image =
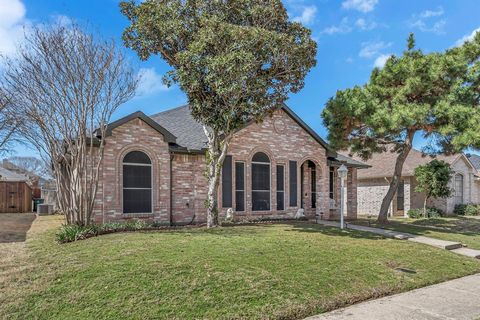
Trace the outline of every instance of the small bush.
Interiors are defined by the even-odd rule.
[[[455,206],[454,212],[456,215],[469,216],[475,216],[480,215],[480,210],[479,205],[469,204],[460,204]]]
[[[414,219],[418,219],[425,218],[425,217],[423,209],[412,209],[407,212],[408,217]],[[440,210],[436,208],[426,208],[427,218],[437,218],[443,216],[443,212]]]
[[[57,233],[56,236],[56,240],[61,243],[65,243],[70,242],[81,240],[91,236],[97,235],[100,229],[99,226],[93,225],[88,226],[70,225],[63,225]]]

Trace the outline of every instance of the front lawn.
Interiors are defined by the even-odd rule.
[[[473,249],[480,249],[480,218],[456,216],[457,217],[450,217],[423,219],[415,219],[397,218],[391,219],[388,225],[378,225],[375,220],[362,219],[354,222],[354,224],[369,225],[373,227],[379,227],[393,230],[401,232],[405,232],[418,235],[422,235],[449,241],[460,242]]]
[[[358,301],[411,289],[474,273],[480,272],[480,262],[442,250],[405,241],[385,239],[372,234],[334,229],[308,224],[293,224],[257,225],[220,228],[213,230],[197,229],[163,232],[123,233],[106,235],[82,241],[60,245],[54,242],[54,228],[42,233],[30,234],[26,247],[27,254],[18,257],[18,264],[30,265],[28,272],[10,274],[2,272],[4,280],[0,286],[0,318],[17,319],[150,319],[175,318],[182,319],[205,318],[271,318],[298,319]],[[34,224],[33,231],[38,223],[56,227],[59,223],[59,217],[40,217]],[[403,273],[396,268],[411,269]]]

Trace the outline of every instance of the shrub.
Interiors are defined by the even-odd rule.
[[[408,217],[414,219],[418,219],[425,218],[425,217],[423,209],[412,209],[407,212]],[[426,208],[427,218],[437,218],[443,216],[443,212],[440,210],[436,208]]]
[[[460,204],[455,206],[454,212],[456,215],[475,216],[480,215],[480,210],[479,205],[469,204]]]
[[[91,236],[97,235],[100,229],[99,226],[93,225],[87,226],[83,226],[72,224],[74,225],[63,225],[60,229],[56,234],[56,240],[61,243],[65,243],[70,242],[81,240]]]

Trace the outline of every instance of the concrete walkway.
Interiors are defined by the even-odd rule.
[[[414,242],[428,245],[442,249],[449,250],[458,254],[479,259],[480,259],[480,250],[476,250],[462,247],[464,246],[460,242],[456,242],[448,241],[401,232],[394,231],[385,229],[363,226],[347,223],[346,226],[349,229],[366,232],[374,233],[388,238],[392,238],[402,240],[406,240]],[[340,222],[332,221],[321,220],[317,223],[327,226],[340,228]]]
[[[425,320],[436,319],[466,319],[471,320],[480,319],[480,274],[477,274],[431,286],[375,300],[369,301],[320,315],[308,318],[310,320],[339,320],[343,319],[352,320],[356,320],[405,319]]]

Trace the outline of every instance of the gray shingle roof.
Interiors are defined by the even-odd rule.
[[[180,147],[185,147],[190,150],[201,150],[207,147],[207,138],[204,133],[203,126],[194,119],[191,114],[188,106],[182,106],[155,114],[149,117],[151,118],[178,138],[176,142]]]
[[[29,181],[28,177],[25,175],[19,174],[12,171],[6,169],[2,167],[0,167],[0,181],[19,182],[25,182]]]
[[[475,154],[468,154],[467,157],[472,164],[475,168],[475,169],[480,171],[480,156]]]
[[[174,135],[178,146],[186,148],[191,151],[200,151],[207,148],[207,138],[204,132],[203,126],[192,117],[189,107],[186,105],[155,114],[149,117],[152,119]],[[284,110],[303,128],[310,134],[323,146],[328,149],[329,148],[325,141],[322,140],[314,130],[309,127],[290,109],[285,104]],[[354,167],[363,168],[368,168],[368,166],[361,162],[340,154],[333,153],[335,156],[334,161],[338,161]]]

